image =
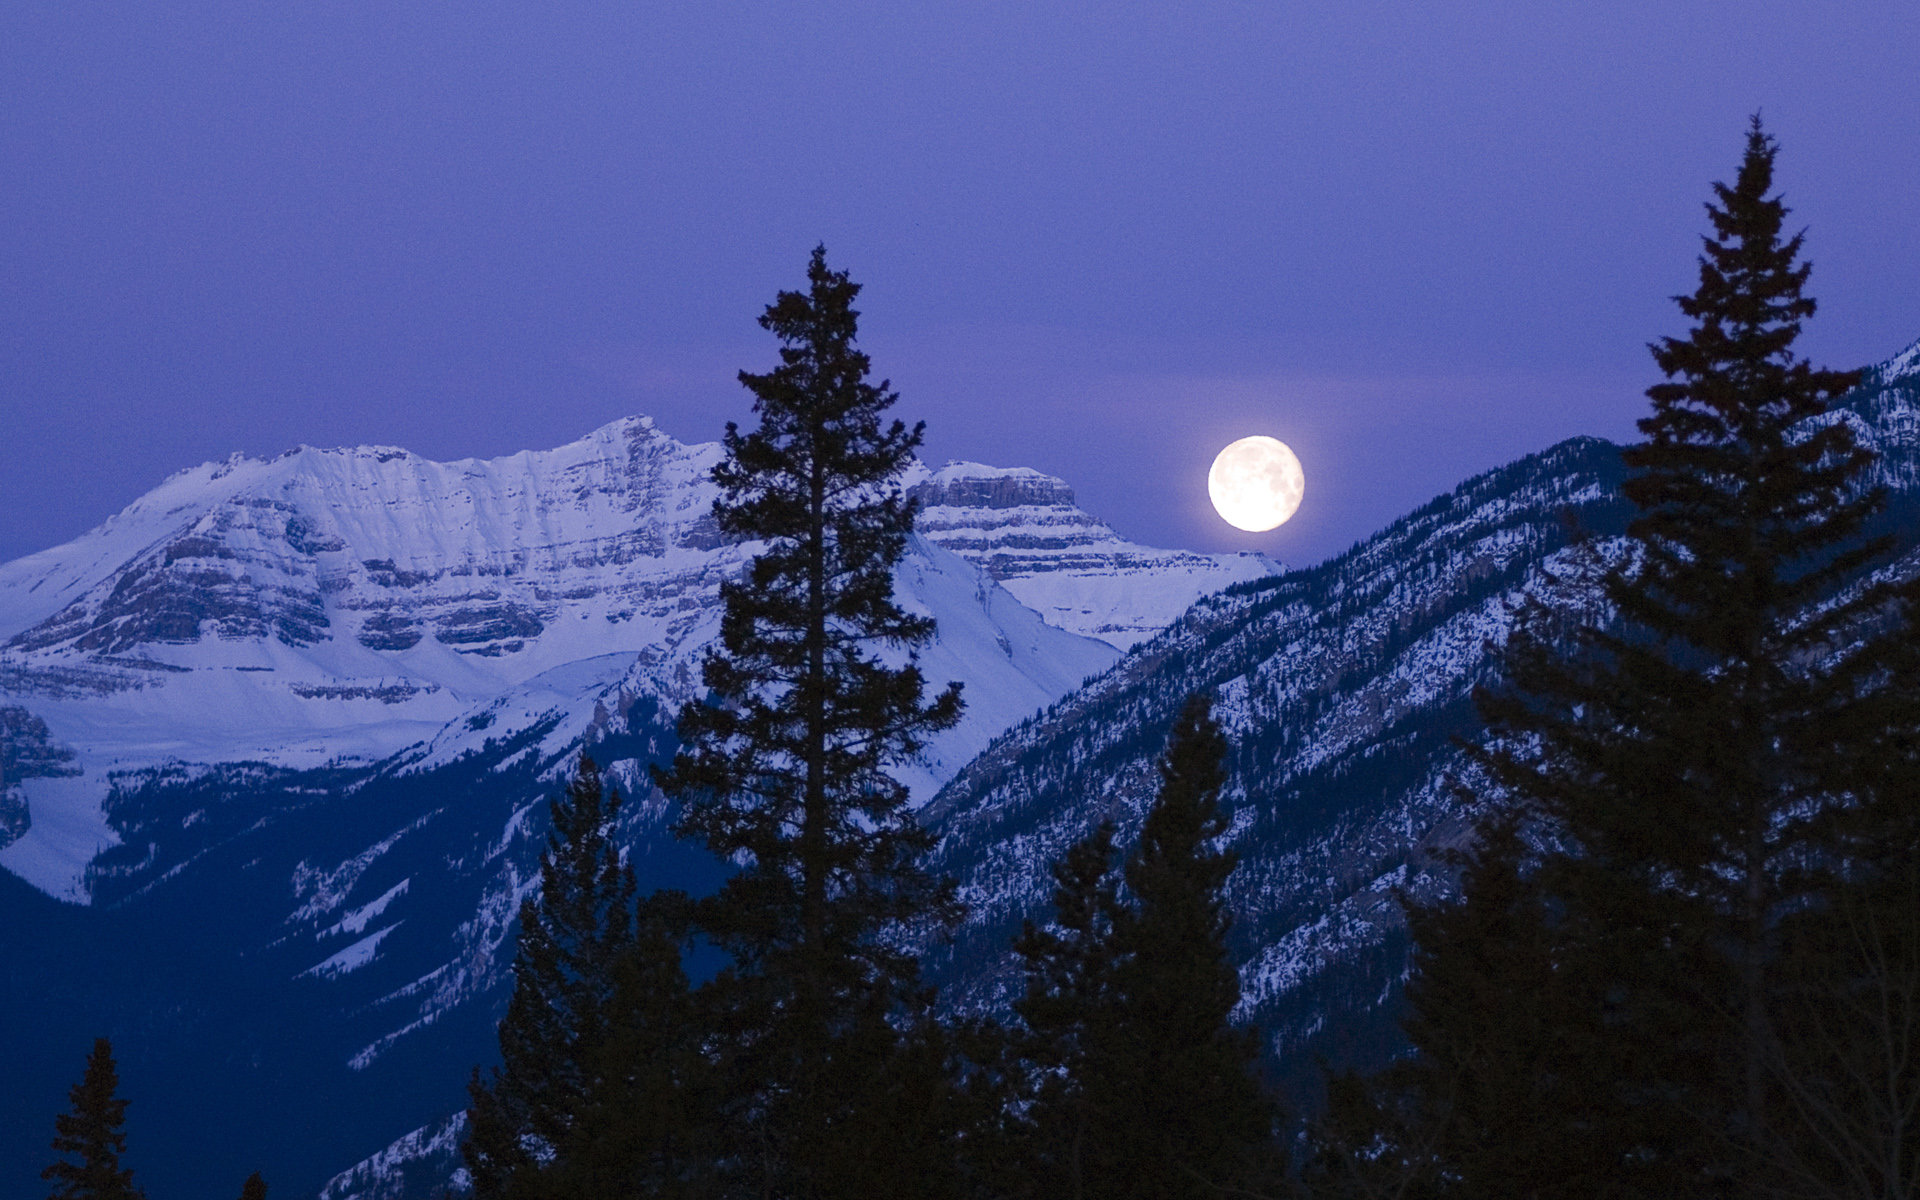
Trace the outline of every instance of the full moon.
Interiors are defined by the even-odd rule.
[[[1216,456],[1208,473],[1208,493],[1218,513],[1230,524],[1245,531],[1262,532],[1275,528],[1291,517],[1300,505],[1304,492],[1304,474],[1298,458],[1286,444],[1268,436],[1250,436],[1231,443]]]

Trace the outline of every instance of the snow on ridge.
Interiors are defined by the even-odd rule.
[[[358,940],[321,962],[301,973],[301,977],[310,976],[323,979],[331,979],[358,969],[373,961],[379,946],[386,936],[401,925],[403,921],[382,928]]]
[[[269,460],[241,455],[184,470],[68,545],[0,566],[0,701],[21,703],[73,752],[87,779],[163,763],[259,762],[292,770],[405,756],[403,770],[429,770],[550,720],[536,753],[544,765],[596,722],[617,721],[640,696],[672,709],[698,690],[698,658],[717,633],[719,584],[742,569],[756,547],[725,541],[712,524],[718,443],[681,444],[644,417],[621,418],[558,448],[441,463],[395,447],[295,448]],[[1065,482],[1029,467],[911,463],[900,483],[956,487],[923,521],[898,578],[942,628],[923,660],[932,683],[965,680],[970,714],[907,774],[916,798],[929,794],[1006,726],[1053,702],[1212,591],[1277,569],[1262,556],[1213,556],[1136,546],[1075,505]],[[63,818],[67,793],[35,801],[42,833],[27,832],[0,864],[84,903],[86,862],[111,836],[91,799]],[[339,902],[325,886],[295,899],[330,909]],[[49,839],[85,825],[96,837]]]
[[[384,1149],[333,1177],[321,1189],[318,1200],[397,1200],[405,1192],[406,1180],[402,1170],[407,1164],[430,1158],[457,1159],[458,1149],[466,1134],[466,1118],[463,1110],[415,1129],[396,1140]],[[471,1183],[465,1166],[459,1166],[448,1181],[457,1193],[464,1193]]]
[[[1916,340],[1904,350],[1878,367],[1875,372],[1883,383],[1891,383],[1904,377],[1920,374],[1920,340]]]
[[[945,483],[963,479],[1015,479],[1045,481],[1065,486],[1065,481],[1057,477],[1030,467],[997,467],[965,460],[949,460],[938,469],[920,468],[926,472],[925,478],[930,482]]]
[[[368,868],[391,849],[402,837],[423,827],[435,814],[428,813],[330,870],[319,869],[308,865],[305,859],[298,863],[290,879],[291,891],[301,903],[286,919],[290,925],[328,914],[338,908]]]
[[[316,934],[316,941],[341,933],[361,934],[368,924],[380,916],[393,901],[408,891],[410,878],[404,879],[370,902],[348,912],[338,922]]]

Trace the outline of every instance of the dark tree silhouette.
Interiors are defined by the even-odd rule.
[[[1225,942],[1230,923],[1223,894],[1237,856],[1215,844],[1226,828],[1218,803],[1226,746],[1205,696],[1194,696],[1183,707],[1158,766],[1161,787],[1124,869],[1125,896],[1110,873],[1113,828],[1103,824],[1054,867],[1056,919],[1048,930],[1028,926],[1017,946],[1027,966],[1028,987],[1016,1010],[1025,1022],[1032,1091],[1028,1106],[1034,1194],[1092,1198],[1209,1197],[1271,1186],[1283,1175],[1274,1136],[1274,1108],[1253,1074],[1256,1036],[1229,1023],[1240,996],[1238,976]]]
[[[686,896],[677,892],[659,892],[639,904],[633,944],[615,961],[604,1040],[581,1051],[588,1084],[584,1102],[550,1166],[539,1174],[539,1200],[590,1200],[613,1195],[689,1197],[710,1195],[716,1176],[713,1166],[726,1152],[716,1139],[716,1117],[720,1099],[704,1049],[702,1024],[681,962],[689,928]]]
[[[958,684],[929,700],[913,652],[933,636],[932,619],[904,612],[893,600],[892,570],[904,551],[916,509],[896,483],[921,439],[921,428],[883,420],[896,398],[885,383],[869,383],[869,358],[855,347],[858,287],[814,250],[805,292],[781,292],[759,321],[780,340],[780,365],[765,374],[740,373],[761,423],[747,434],[728,424],[714,515],[723,534],[764,544],[744,579],[726,584],[720,642],[702,666],[711,701],[689,705],[680,717],[681,752],[656,782],[684,805],[679,829],[741,868],[699,912],[700,928],[732,961],[703,992],[726,1074],[739,1176],[769,1194],[824,1195],[890,1188],[883,1164],[912,1161],[911,1143],[873,1101],[890,1088],[915,1088],[892,1073],[927,1056],[907,1052],[893,1019],[926,1006],[917,988],[918,962],[895,933],[952,919],[951,886],[927,877],[919,861],[930,840],[906,809],[907,791],[889,773],[960,716]]]
[[[143,1194],[132,1182],[132,1171],[119,1165],[127,1149],[124,1128],[127,1100],[117,1097],[118,1077],[108,1038],[98,1038],[89,1056],[82,1080],[69,1091],[71,1111],[57,1117],[53,1151],[68,1158],[51,1164],[42,1171],[42,1178],[55,1184],[48,1200],[142,1200]]]
[[[587,1104],[594,1087],[589,1060],[607,1040],[617,965],[633,946],[633,878],[607,835],[621,802],[617,792],[604,792],[598,766],[584,753],[565,795],[550,804],[553,827],[541,860],[541,892],[521,904],[514,991],[498,1031],[503,1062],[486,1077],[476,1068],[470,1081],[469,1135],[461,1148],[479,1198],[513,1195],[538,1168],[552,1160]]]
[[[1507,657],[1512,686],[1481,701],[1499,740],[1481,757],[1508,822],[1523,823],[1535,840],[1487,830],[1459,912],[1416,911],[1415,1068],[1389,1076],[1381,1113],[1421,1109],[1409,1139],[1441,1151],[1437,1177],[1465,1195],[1697,1195],[1759,1188],[1776,1129],[1774,1008],[1787,918],[1830,906],[1853,869],[1842,830],[1886,788],[1868,778],[1890,744],[1911,743],[1913,703],[1889,685],[1887,662],[1905,655],[1907,597],[1891,587],[1854,584],[1887,546],[1862,534],[1882,497],[1865,483],[1871,458],[1845,421],[1821,419],[1858,373],[1816,370],[1792,350],[1813,309],[1800,235],[1783,236],[1784,205],[1770,193],[1777,147],[1754,120],[1734,184],[1715,184],[1697,291],[1676,301],[1694,327],[1651,348],[1667,381],[1648,389],[1654,412],[1639,423],[1646,440],[1624,452],[1637,516],[1604,584],[1615,620],[1558,641],[1538,618],[1516,636]],[[1508,1053],[1523,1042],[1539,1050],[1531,1072]],[[1517,1114],[1496,1138],[1487,1124]]]
[[[1113,822],[1105,821],[1050,868],[1055,882],[1052,922],[1041,927],[1028,920],[1014,947],[1024,962],[1027,989],[1014,1008],[1023,1026],[1015,1046],[1029,1068],[1023,1073],[1025,1122],[1016,1174],[1029,1196],[1082,1197],[1111,1171],[1100,1135],[1112,1124],[1112,1114],[1095,1109],[1108,1101],[1097,1075],[1095,1058],[1117,1040],[1113,1025],[1118,1019],[1115,974],[1119,951],[1113,936],[1114,914],[1118,907]]]

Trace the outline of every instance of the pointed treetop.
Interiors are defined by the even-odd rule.
[[[57,1161],[42,1170],[41,1177],[57,1184],[49,1200],[143,1200],[143,1195],[132,1183],[132,1170],[120,1168],[119,1158],[127,1150],[123,1125],[128,1101],[117,1097],[118,1079],[109,1039],[98,1037],[90,1054],[82,1081],[69,1091],[71,1111],[56,1118],[56,1136],[51,1144],[55,1152],[78,1161]]]

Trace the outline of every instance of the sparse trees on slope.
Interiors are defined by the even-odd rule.
[[[469,1136],[461,1147],[479,1198],[525,1195],[538,1168],[550,1162],[587,1106],[595,1085],[588,1061],[607,1040],[617,965],[633,946],[633,878],[607,835],[620,803],[617,791],[605,792],[597,765],[583,753],[566,795],[551,802],[552,827],[541,863],[541,892],[521,904],[514,990],[499,1030],[503,1064],[484,1079],[477,1067],[470,1082]]]
[[[57,1117],[53,1151],[67,1158],[50,1164],[42,1172],[42,1178],[55,1184],[48,1200],[142,1200],[143,1194],[132,1182],[132,1171],[121,1167],[120,1160],[126,1149],[124,1126],[127,1101],[117,1096],[118,1079],[109,1039],[99,1037],[91,1050],[82,1080],[69,1091],[71,1111]]]
[[[1447,1195],[1453,1181],[1471,1180],[1475,1197],[1589,1197],[1606,1195],[1618,1171],[1605,1146],[1580,1135],[1577,1113],[1593,1093],[1589,1082],[1609,1072],[1588,1056],[1606,1047],[1566,1036],[1578,992],[1556,971],[1546,894],[1527,870],[1518,812],[1508,809],[1482,825],[1476,846],[1452,856],[1461,873],[1462,902],[1413,908],[1409,913],[1413,943],[1406,1033],[1421,1053],[1393,1064],[1370,1081],[1351,1073],[1330,1079],[1327,1111],[1316,1121],[1315,1152],[1304,1173],[1314,1195],[1369,1200]],[[1556,1148],[1548,1170],[1543,1147]]]
[[[805,291],[781,292],[759,321],[780,340],[780,365],[765,374],[742,373],[761,423],[752,433],[728,425],[714,517],[726,535],[765,544],[745,579],[724,585],[721,639],[702,667],[711,702],[688,705],[680,718],[681,753],[656,782],[684,805],[679,829],[741,867],[698,914],[702,932],[732,958],[703,994],[730,1085],[737,1172],[745,1187],[771,1195],[827,1195],[887,1184],[872,1172],[908,1152],[870,1098],[906,1060],[889,1019],[913,1005],[919,965],[893,934],[953,916],[950,887],[927,877],[919,862],[929,838],[906,811],[907,790],[889,774],[960,715],[957,684],[929,700],[912,652],[933,636],[932,620],[903,611],[893,600],[892,569],[903,553],[915,510],[896,485],[922,434],[884,417],[896,396],[868,379],[869,358],[855,347],[858,286],[814,250]],[[924,1194],[930,1183],[907,1180],[900,1187]]]
[[[1646,441],[1628,450],[1632,556],[1605,580],[1618,625],[1583,630],[1571,650],[1542,636],[1518,636],[1508,659],[1513,688],[1483,704],[1503,742],[1482,760],[1504,793],[1549,840],[1533,862],[1514,841],[1493,850],[1516,861],[1468,882],[1465,912],[1488,910],[1487,880],[1527,878],[1529,918],[1506,925],[1428,914],[1415,920],[1423,941],[1411,1032],[1432,1078],[1454,1080],[1493,1111],[1528,1113],[1529,1138],[1511,1137],[1502,1158],[1453,1157],[1445,1174],[1460,1195],[1582,1194],[1583,1183],[1621,1195],[1702,1196],[1749,1185],[1770,1133],[1770,1013],[1786,916],[1830,900],[1845,853],[1833,837],[1839,816],[1860,805],[1858,757],[1886,739],[1871,630],[1892,598],[1875,588],[1820,605],[1884,549],[1861,534],[1880,497],[1862,486],[1869,457],[1844,421],[1817,421],[1856,374],[1815,370],[1792,352],[1803,321],[1813,313],[1799,236],[1782,237],[1785,208],[1770,192],[1776,145],[1754,122],[1735,183],[1716,187],[1697,291],[1677,301],[1694,325],[1687,337],[1662,339],[1652,350],[1668,381],[1649,389],[1654,411],[1639,424]],[[1476,1028],[1526,1029],[1547,1001],[1554,1021],[1547,1080],[1475,1060]],[[1531,974],[1544,953],[1552,982],[1490,1011],[1459,1003],[1465,975]],[[1571,1145],[1592,1159],[1588,1177],[1560,1169]],[[1537,1169],[1524,1192],[1503,1190],[1529,1162]]]

